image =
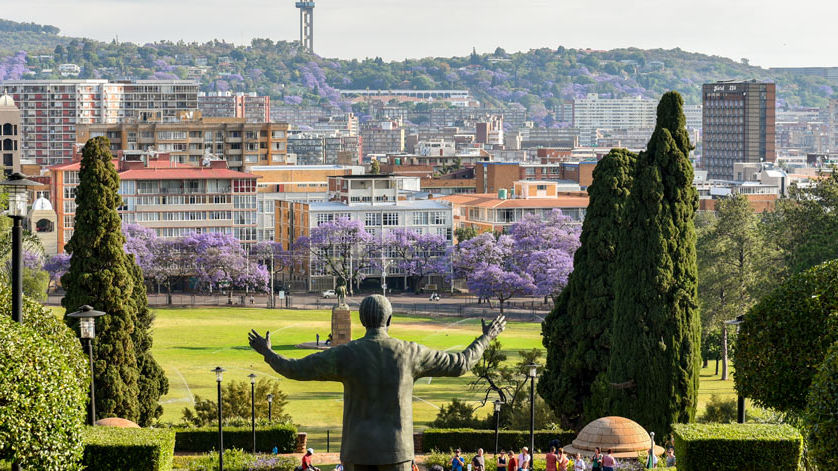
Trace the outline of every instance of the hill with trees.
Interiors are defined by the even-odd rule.
[[[220,40],[198,43],[162,41],[142,45],[126,42],[108,42],[61,36],[57,27],[2,20],[0,26],[0,79],[35,78],[57,78],[57,64],[74,63],[82,68],[79,78],[128,79],[184,79],[190,77],[200,82],[203,91],[251,91],[270,96],[279,104],[318,106],[348,110],[351,105],[341,100],[338,89],[467,89],[484,104],[494,106],[516,103],[525,106],[533,120],[546,127],[555,124],[555,111],[562,102],[591,93],[606,97],[639,96],[657,99],[668,90],[678,90],[688,104],[699,104],[702,83],[731,79],[753,79],[777,82],[778,106],[825,106],[834,94],[834,83],[825,78],[770,70],[749,65],[745,59],[739,61],[676,49],[618,49],[607,51],[572,49],[563,47],[534,49],[526,52],[508,53],[499,47],[491,54],[472,53],[463,57],[410,59],[389,62],[376,58],[346,60],[322,57],[301,51],[295,42],[254,39],[249,46],[239,46]],[[355,111],[364,114],[363,106],[355,105]]]

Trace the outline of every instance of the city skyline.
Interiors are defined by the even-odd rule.
[[[508,0],[464,1],[457,2],[392,0],[388,2],[317,0],[314,16],[315,52],[324,57],[359,58],[379,56],[387,60],[402,60],[406,58],[465,56],[475,48],[482,53],[492,52],[497,46],[511,52],[547,47],[591,48],[604,50],[629,47],[672,49],[678,47],[687,51],[727,57],[737,61],[743,58],[760,67],[819,66],[838,65],[838,52],[820,47],[831,42],[829,19],[838,13],[838,5],[815,0],[802,0],[792,9],[778,0],[763,1],[745,0],[732,4],[718,0],[675,4],[661,0],[638,0],[628,8],[617,0],[604,0],[595,7],[581,0],[559,3],[540,0],[522,4]],[[299,38],[299,13],[292,1],[244,0],[234,3],[215,0],[170,2],[158,0],[79,0],[70,3],[53,0],[35,0],[22,4],[0,0],[0,7],[14,15],[4,15],[7,19],[59,26],[63,35],[109,41],[115,38],[142,44],[162,40],[203,42],[216,39],[245,45],[253,38],[293,41]],[[119,18],[131,18],[136,21],[124,22]]]

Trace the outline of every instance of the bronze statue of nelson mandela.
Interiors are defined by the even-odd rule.
[[[249,334],[249,341],[252,348],[263,355],[266,362],[278,373],[288,378],[302,381],[313,380],[342,382],[344,389],[344,406],[341,460],[347,471],[409,471],[414,454],[413,443],[412,398],[414,381],[420,377],[460,376],[469,371],[481,357],[488,344],[504,330],[506,322],[502,315],[487,325],[483,322],[483,333],[460,354],[433,350],[419,344],[392,338],[387,334],[393,312],[389,301],[381,295],[373,295],[363,299],[359,311],[361,322],[367,331],[363,338],[296,360],[272,352],[269,333],[264,338],[254,331]]]

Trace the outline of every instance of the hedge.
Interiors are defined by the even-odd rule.
[[[733,471],[796,470],[801,459],[803,438],[795,428],[788,425],[758,424],[675,424],[673,429],[678,471],[704,471],[710,469],[717,471]]]
[[[166,429],[147,429],[104,427],[98,426],[85,428],[82,434],[84,445],[83,465],[86,471],[110,471],[114,470],[127,471],[170,471],[172,466],[175,438],[174,432]]]
[[[473,452],[480,448],[493,452],[495,445],[495,430],[455,429],[426,429],[423,434],[423,442],[422,446],[424,451],[437,450],[444,451],[459,448],[465,451]],[[568,446],[576,437],[576,432],[566,431],[536,430],[534,436],[536,450],[547,451],[550,441],[558,439],[560,446]],[[500,430],[498,440],[498,448],[507,450],[511,449],[518,450],[525,446],[529,447],[530,443],[529,431],[518,431]]]
[[[838,457],[835,452],[838,448],[838,382],[836,378],[838,374],[838,342],[835,342],[830,348],[813,381],[809,393],[805,418],[808,426],[809,434],[808,446],[812,456],[820,469],[838,469]]]
[[[275,446],[279,453],[294,453],[296,444],[297,430],[293,425],[278,424],[270,427],[256,427],[256,444],[257,452],[271,452]],[[203,428],[190,428],[176,429],[175,451],[200,453],[218,450],[218,427],[205,427]],[[252,432],[250,427],[226,427],[223,429],[224,449],[238,448],[252,452]]]

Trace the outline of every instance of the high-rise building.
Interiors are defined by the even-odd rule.
[[[702,132],[702,165],[708,172],[708,179],[734,179],[734,163],[774,162],[776,157],[775,148],[775,84],[752,81],[734,82],[729,81],[704,84],[702,89],[703,105]]]
[[[580,130],[580,144],[587,146],[595,145],[596,129],[620,129],[643,128],[654,128],[656,121],[656,115],[657,101],[638,97],[615,98],[611,99],[601,98],[596,94],[588,94],[585,98],[573,100],[573,126]]]
[[[312,131],[298,132],[290,132],[288,138],[288,153],[296,155],[296,163],[300,165],[356,165],[360,162],[362,149],[360,136],[356,135],[353,136],[338,132],[326,132]]]
[[[197,101],[198,107],[204,117],[244,118],[249,123],[262,123],[271,121],[270,112],[270,96],[257,96],[255,92],[249,93],[213,92],[200,92]]]
[[[2,153],[2,168],[4,176],[7,176],[13,172],[20,171],[20,128],[21,114],[12,97],[7,94],[0,96],[0,150]]]
[[[364,156],[372,154],[387,154],[404,152],[405,144],[405,130],[398,121],[386,121],[377,123],[370,123],[362,126],[360,133],[362,139]]]
[[[151,152],[170,154],[173,162],[198,165],[209,159],[225,160],[232,170],[247,170],[250,166],[284,165],[289,163],[287,149],[287,123],[246,123],[243,118],[192,118],[169,122],[130,122],[119,124],[99,124],[78,126],[78,145],[82,144],[92,137],[104,136],[109,138],[113,152],[121,151],[125,154],[141,154]]]
[[[15,80],[3,82],[3,86],[14,99],[21,111],[22,140],[21,158],[32,160],[44,165],[53,165],[70,161],[73,156],[77,125],[119,123],[129,119],[140,121],[161,121],[174,119],[181,111],[197,111],[197,100],[198,84],[192,81],[172,80],[142,80],[119,82],[92,80]]]

